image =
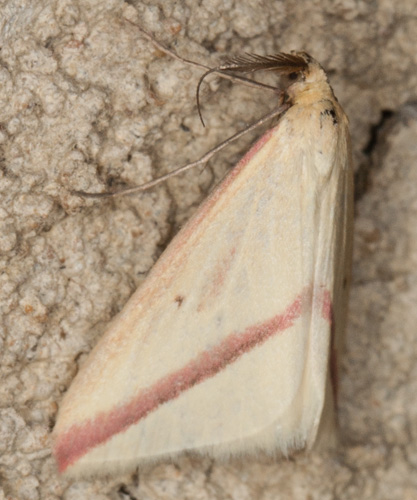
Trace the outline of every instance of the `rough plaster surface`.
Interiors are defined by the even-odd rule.
[[[34,2],[11,0],[0,3],[0,144],[2,148],[0,178],[0,500],[209,499],[406,499],[417,499],[417,223],[417,149],[416,62],[417,26],[414,0],[362,2],[338,1],[165,0],[144,2],[49,0]],[[174,464],[161,464],[134,475],[74,482],[58,476],[50,451],[50,433],[62,395],[109,320],[119,311],[178,228],[256,136],[247,137],[222,154],[203,171],[194,171],[146,194],[109,201],[93,201],[70,195],[72,189],[105,190],[116,184],[138,184],[193,159],[273,106],[271,95],[213,80],[202,92],[207,129],[200,127],[193,94],[200,72],[161,55],[123,17],[137,21],[181,54],[214,65],[226,55],[248,52],[269,53],[279,50],[303,49],[312,53],[328,70],[336,92],[351,121],[355,162],[359,177],[355,241],[354,278],[345,360],[341,377],[340,419],[341,441],[337,454],[301,454],[290,461],[243,460],[224,464],[207,459],[182,458]]]

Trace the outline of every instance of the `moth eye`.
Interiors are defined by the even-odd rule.
[[[296,80],[298,78],[298,74],[297,72],[293,72],[288,75],[288,79],[292,81]]]

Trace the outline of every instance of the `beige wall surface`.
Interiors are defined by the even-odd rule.
[[[417,500],[417,71],[417,24],[414,0],[387,1],[203,0],[105,1],[95,0],[2,1],[0,24],[0,500],[208,499],[277,500],[338,499]],[[208,193],[262,132],[252,133],[218,155],[204,170],[199,168],[146,193],[112,200],[91,200],[72,195],[72,190],[104,191],[118,186],[139,184],[196,158],[273,107],[274,95],[213,77],[203,87],[202,100],[206,129],[201,126],[196,109],[195,90],[201,71],[181,64],[155,49],[126,18],[138,23],[181,55],[214,67],[227,57],[248,52],[267,54],[295,49],[310,52],[327,69],[333,88],[350,119],[357,184],[353,281],[345,355],[342,364],[339,401],[340,443],[336,453],[299,454],[291,460],[242,459],[223,463],[211,459],[186,456],[130,474],[76,481],[59,476],[51,452],[50,433],[64,392],[112,317],[121,309],[176,232]]]

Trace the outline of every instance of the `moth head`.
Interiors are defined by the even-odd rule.
[[[229,59],[223,67],[222,65],[222,70],[244,73],[254,73],[258,71],[273,71],[279,74],[282,78],[282,87],[288,89],[294,85],[299,88],[303,83],[307,85],[322,81],[327,83],[327,76],[320,64],[311,56],[305,52],[299,52],[293,51],[289,53],[282,52],[272,55],[263,56],[255,54],[247,54]]]
[[[326,82],[328,81],[327,76],[324,70],[321,66],[312,56],[305,52],[297,52],[293,51],[291,54],[305,62],[305,66],[301,68],[296,77],[292,78],[297,81],[302,81],[306,83],[313,83],[322,81]]]
[[[318,95],[332,94],[332,90],[329,84],[326,72],[316,60],[306,52],[292,52],[291,55],[294,59],[294,61],[298,61],[299,65],[296,71],[290,73],[286,73],[284,77],[285,89],[285,97],[287,101],[292,104],[310,103],[316,99]]]

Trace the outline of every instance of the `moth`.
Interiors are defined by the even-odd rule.
[[[54,453],[60,471],[75,475],[125,471],[146,463],[175,457],[186,450],[220,458],[258,452],[287,454],[302,448],[309,448],[334,431],[337,390],[337,366],[345,326],[351,265],[353,180],[348,120],[337,100],[321,65],[305,51],[264,56],[249,55],[237,58],[218,71],[244,73],[266,69],[288,77],[277,124],[263,135],[210,195],[170,243],[145,280],[105,332],[72,383],[61,404],[54,432]]]

